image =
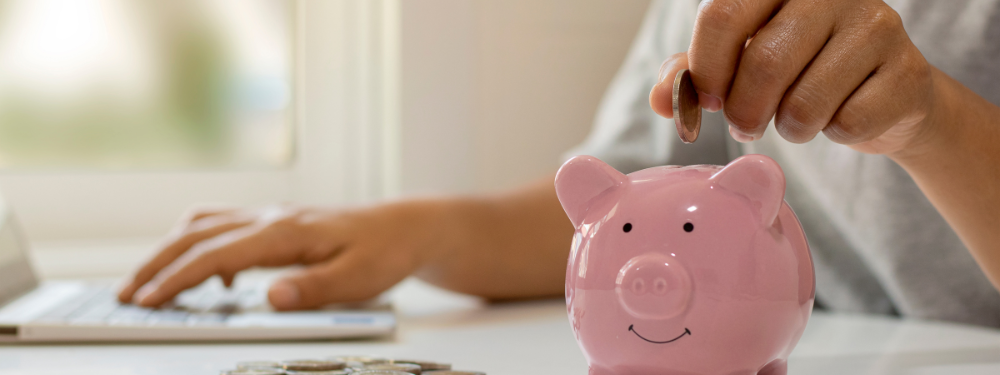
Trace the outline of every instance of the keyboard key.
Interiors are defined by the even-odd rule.
[[[50,310],[35,320],[38,322],[51,323],[64,323],[72,314],[97,295],[102,292],[100,288],[86,288],[83,292]]]
[[[120,306],[116,301],[110,300],[106,300],[98,304],[91,304],[84,310],[69,319],[69,324],[84,324],[86,325],[101,324],[105,323],[109,316]]]

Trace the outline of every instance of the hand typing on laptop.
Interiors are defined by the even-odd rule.
[[[171,300],[179,293],[217,274],[229,285],[238,272],[254,267],[277,267],[300,264],[307,267],[274,282],[268,292],[268,300],[278,310],[317,308],[330,303],[369,300],[413,273],[429,282],[454,290],[496,299],[559,295],[563,288],[563,274],[572,228],[557,202],[551,180],[511,194],[497,197],[407,201],[353,210],[338,210],[325,208],[276,206],[257,210],[231,209],[195,210],[181,221],[167,238],[158,252],[137,271],[119,293],[119,300],[145,306],[158,306]]]

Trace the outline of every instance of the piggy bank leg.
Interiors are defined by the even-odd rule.
[[[762,368],[758,373],[758,375],[787,375],[787,361],[780,359],[778,359],[771,362]]]
[[[588,375],[615,375],[613,372],[607,369],[602,368],[594,366],[590,366],[589,368]]]

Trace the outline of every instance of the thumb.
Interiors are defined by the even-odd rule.
[[[317,308],[332,303],[361,301],[373,298],[408,276],[409,272],[392,268],[382,270],[377,261],[358,249],[354,249],[328,261],[312,266],[276,281],[269,289],[268,296],[270,302],[275,309],[283,311],[301,309]]]
[[[689,67],[688,62],[687,52],[682,52],[670,56],[662,65],[659,72],[658,81],[651,91],[649,98],[651,108],[659,115],[666,118],[673,118],[673,87],[674,79],[678,72]]]

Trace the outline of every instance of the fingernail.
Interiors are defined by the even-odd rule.
[[[136,301],[137,304],[145,306],[149,305],[158,295],[157,291],[157,287],[152,285],[146,285],[139,289],[136,293],[133,301]]]
[[[119,302],[126,303],[128,303],[132,301],[134,297],[135,293],[130,290],[122,290],[117,295]]]
[[[751,142],[755,140],[755,138],[742,132],[733,126],[731,124],[729,127],[729,131],[732,137],[737,141],[743,143],[747,143]]]
[[[657,81],[658,83],[662,83],[667,77],[665,77],[666,71],[669,65],[672,63],[673,59],[667,59],[662,63],[658,73],[658,77]]]
[[[722,109],[722,103],[720,98],[707,94],[698,91],[699,102],[700,106],[710,112],[717,112]]]
[[[270,287],[269,294],[269,299],[274,307],[280,309],[291,309],[297,307],[300,303],[300,292],[297,286],[291,282],[286,280],[281,280],[276,282]]]

